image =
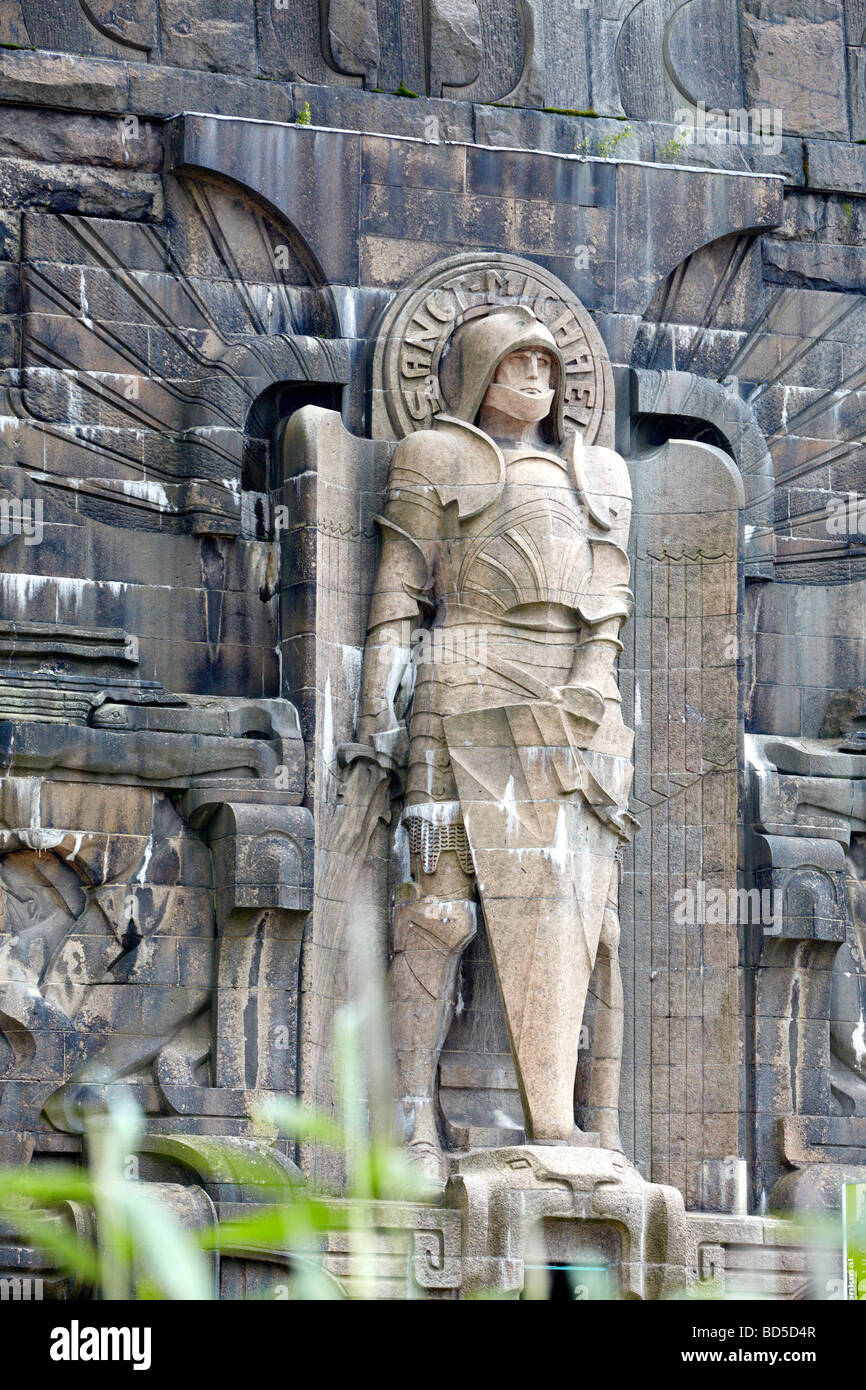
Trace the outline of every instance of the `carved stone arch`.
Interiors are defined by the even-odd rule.
[[[757,366],[756,348],[761,348],[768,293],[763,286],[760,241],[754,233],[747,231],[718,237],[694,251],[659,284],[639,324],[631,355],[631,414],[645,443],[658,444],[675,437],[702,439],[724,449],[736,461],[745,488],[745,573],[748,578],[771,579],[774,554],[774,465],[766,433],[762,428],[752,390],[739,381]]]
[[[237,536],[242,528],[240,486],[252,409],[261,396],[282,384],[342,384],[348,369],[333,297],[306,242],[282,215],[225,179],[167,178],[167,216],[161,227],[77,216],[24,214],[22,277],[26,312],[21,370],[8,393],[20,422],[13,459],[51,499],[99,521],[145,529]]]
[[[790,924],[796,924],[800,935],[809,936],[816,928],[816,923],[825,920],[833,920],[844,908],[840,881],[820,867],[803,864],[785,874],[782,879],[783,909],[784,918]]]
[[[329,279],[307,237],[297,224],[275,206],[264,191],[252,188],[228,174],[204,169],[177,169],[166,185],[169,248],[181,271],[199,275],[207,270],[212,277],[227,280],[248,307],[249,322],[261,337],[277,332],[291,332],[329,338],[339,337],[339,318]],[[275,303],[277,313],[269,323],[266,308],[255,302],[249,290],[259,285],[305,291],[291,302]]]
[[[680,261],[657,286],[636,333],[630,361],[638,379],[633,388],[641,411],[684,415],[714,424],[725,436],[744,478],[746,579],[792,578],[799,571],[787,567],[809,562],[800,533],[821,535],[821,559],[835,564],[848,558],[844,539],[834,541],[819,507],[816,515],[789,505],[792,486],[817,487],[828,465],[840,468],[856,456],[862,432],[857,403],[858,379],[852,370],[861,331],[863,297],[843,293],[826,282],[807,278],[786,266],[752,227],[710,240]]]
[[[673,119],[678,111],[693,101],[692,92],[699,92],[707,106],[725,109],[743,104],[743,83],[739,47],[739,16],[735,0],[639,0],[629,7],[616,41],[615,69],[625,113],[637,119]]]
[[[678,259],[671,258],[666,275],[652,286],[635,341],[631,359],[634,366],[655,369],[689,370],[696,362],[695,370],[722,379],[727,375],[746,330],[759,320],[773,292],[764,289],[759,223],[750,225],[744,221],[734,232],[722,227],[713,235],[708,227],[703,242],[688,248],[688,254]],[[722,333],[741,334],[732,338],[730,348]]]
[[[281,451],[283,435],[292,415],[309,404],[340,413],[343,388],[342,384],[282,381],[265,388],[251,405],[244,429],[244,454],[241,479],[243,492],[268,493],[281,486]]]
[[[739,470],[744,488],[744,556],[746,577],[771,578],[775,544],[773,524],[774,480],[772,459],[765,438],[748,403],[721,383],[687,372],[631,370],[632,447],[639,451],[649,447],[657,447],[673,439],[689,439],[714,445],[728,454]]]

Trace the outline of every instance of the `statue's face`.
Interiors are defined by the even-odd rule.
[[[485,399],[485,405],[523,426],[543,420],[549,413],[555,395],[552,383],[555,367],[553,355],[542,347],[516,350],[504,358],[498,367]]]
[[[514,352],[506,357],[500,364],[493,380],[533,399],[550,391],[553,368],[553,361],[551,355],[542,349],[527,349]]]

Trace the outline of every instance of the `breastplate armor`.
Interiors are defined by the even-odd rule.
[[[493,506],[461,525],[459,535],[443,543],[439,593],[445,599],[445,622],[475,619],[483,615],[492,621],[531,620],[531,615],[517,612],[532,604],[577,609],[591,577],[593,562],[585,511],[561,460],[553,456],[533,454],[514,458],[507,466],[505,486]]]

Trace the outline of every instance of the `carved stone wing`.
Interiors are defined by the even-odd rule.
[[[626,1037],[621,1106],[624,1142],[653,1180],[679,1185],[690,1207],[707,1206],[706,1175],[737,1149],[738,1047],[742,1023],[736,925],[701,923],[677,906],[698,901],[700,886],[737,887],[738,681],[737,651],[738,561],[743,484],[731,459],[713,445],[673,440],[651,453],[630,461],[634,499],[631,548],[635,614],[622,631],[621,683],[625,717],[635,728],[633,811],[641,824],[626,860],[620,903],[623,932],[621,956],[626,994]]]

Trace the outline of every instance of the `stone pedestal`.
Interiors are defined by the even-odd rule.
[[[564,1266],[606,1271],[608,1296],[642,1300],[670,1296],[686,1285],[687,1229],[683,1198],[675,1188],[646,1182],[621,1153],[589,1146],[526,1145],[475,1151],[455,1160],[444,1200],[461,1211],[463,1222],[463,1296],[482,1293],[518,1297],[525,1287],[527,1268]]]

